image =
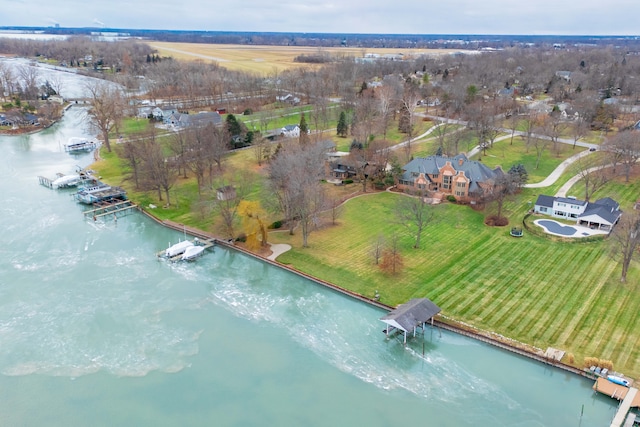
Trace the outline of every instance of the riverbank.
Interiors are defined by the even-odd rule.
[[[501,349],[536,361],[588,379],[594,380],[598,377],[590,371],[578,368],[550,357],[546,357],[544,351],[487,331],[482,331],[449,318],[438,316],[434,321],[434,326],[486,343]],[[216,244],[241,253],[268,264],[285,270],[351,298],[390,312],[394,307],[345,289],[334,284],[302,272],[293,267],[269,258],[269,254],[256,253],[205,231],[167,220],[161,220],[140,207],[140,212],[162,226],[203,239],[215,239]]]

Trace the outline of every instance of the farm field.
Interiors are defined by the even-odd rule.
[[[401,53],[404,55],[447,54],[457,50],[438,49],[406,49],[362,48],[323,48],[300,46],[233,45],[214,44],[154,42],[147,42],[153,48],[157,49],[161,56],[168,56],[181,60],[196,60],[213,61],[230,70],[239,70],[264,75],[268,75],[276,70],[280,71],[291,68],[312,65],[293,61],[297,55],[308,55],[322,52],[334,55],[361,57],[366,53],[380,54],[380,55]]]

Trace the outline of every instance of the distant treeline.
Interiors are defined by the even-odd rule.
[[[21,27],[0,27],[1,30],[38,31],[46,34],[69,35],[87,35],[98,33],[128,34],[132,37],[141,37],[158,41],[225,44],[299,46],[336,47],[340,46],[370,48],[442,48],[469,49],[498,48],[520,46],[533,46],[554,45],[559,48],[564,46],[585,45],[603,46],[607,45],[626,46],[634,50],[640,47],[640,40],[634,36],[519,35],[410,34],[365,34],[258,32],[194,31],[125,29],[87,28]]]

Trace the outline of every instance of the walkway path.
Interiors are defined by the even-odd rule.
[[[565,160],[546,178],[542,181],[538,183],[526,184],[523,186],[526,188],[536,188],[547,187],[555,183],[569,166],[577,160],[590,154],[592,151],[586,150],[569,157]],[[576,182],[582,177],[578,175],[572,179],[577,178]]]
[[[273,261],[275,261],[278,256],[287,251],[291,249],[291,246],[287,244],[270,244],[270,248],[272,252],[273,253],[266,258]]]

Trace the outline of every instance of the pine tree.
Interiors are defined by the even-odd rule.
[[[340,114],[339,119],[337,125],[337,135],[344,138],[348,135],[348,126],[346,118],[346,114],[343,110]]]
[[[299,143],[304,146],[308,144],[309,140],[309,130],[304,113],[301,114],[301,119],[299,125],[300,132],[299,139]]]

